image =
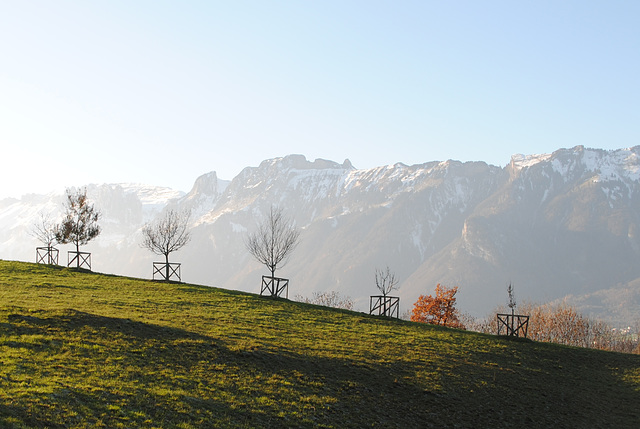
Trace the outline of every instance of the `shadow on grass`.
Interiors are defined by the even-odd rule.
[[[129,337],[141,339],[197,338],[196,337],[206,338],[185,330],[139,322],[128,319],[109,317],[72,310],[67,310],[62,314],[45,317],[17,314],[10,314],[7,319],[13,323],[17,331],[22,334],[54,328],[69,331],[91,328],[95,330],[106,330],[116,332]]]
[[[184,424],[188,427],[200,427],[207,422],[216,422],[224,427],[252,427],[275,418],[266,413],[218,399],[197,396],[205,381],[191,374],[195,367],[209,366],[215,362],[233,362],[234,352],[229,351],[219,340],[180,329],[69,310],[60,315],[43,312],[32,314],[9,314],[7,323],[0,324],[0,335],[17,336],[17,341],[4,341],[3,346],[25,351],[25,357],[17,364],[19,374],[7,373],[0,381],[0,387],[9,392],[13,389],[21,399],[10,399],[0,402],[0,427],[13,427],[13,422],[21,422],[14,427],[72,427],[85,424],[110,427],[141,427],[146,425],[168,427]],[[41,358],[32,355],[38,352],[53,361],[56,374],[55,380],[48,380],[52,393],[40,394],[29,390],[35,379],[46,385],[46,374],[51,372]],[[103,370],[101,374],[91,374]]]
[[[425,416],[430,407],[416,409],[417,401],[425,399],[424,389],[397,379],[397,372],[371,364],[351,360],[304,355],[268,345],[250,346],[244,349],[230,348],[223,338],[214,338],[180,329],[74,311],[66,311],[62,314],[11,314],[2,330],[6,333],[25,337],[36,336],[39,340],[18,341],[6,345],[45,353],[48,357],[65,356],[64,371],[51,394],[40,396],[37,401],[50,406],[35,408],[23,403],[31,418],[45,423],[36,427],[85,422],[110,426],[126,421],[142,424],[146,421],[199,424],[217,422],[223,426],[334,427],[359,427],[383,422],[387,425],[414,425],[419,414]],[[86,369],[88,359],[97,363],[101,358],[114,368],[101,368],[103,380],[93,377]],[[47,368],[36,368],[40,361],[34,361],[27,369],[34,378]],[[12,407],[11,416],[16,414],[16,404],[1,404],[0,415]],[[116,379],[122,390],[102,381]],[[380,399],[386,403],[386,411],[380,412]]]
[[[255,341],[243,347],[229,338],[208,336],[177,328],[68,310],[61,313],[13,313],[0,328],[0,333],[21,337],[3,345],[48,357],[25,356],[21,374],[47,382],[47,373],[57,370],[56,379],[49,380],[50,394],[17,385],[24,382],[10,374],[0,384],[4,390],[16,392],[15,398],[0,404],[0,425],[8,427],[12,417],[28,427],[120,426],[203,427],[445,427],[533,426],[582,427],[614,422],[623,427],[634,420],[634,402],[628,399],[638,398],[638,392],[621,392],[608,399],[606,386],[614,381],[612,374],[603,371],[594,384],[589,381],[589,366],[581,367],[585,363],[568,361],[577,355],[571,350],[565,355],[546,345],[531,342],[509,341],[507,348],[449,356],[433,355],[412,359],[383,362],[372,359],[327,357],[323,350],[293,350],[281,345]],[[602,409],[618,406],[618,416],[604,413]],[[631,359],[620,364],[631,365],[639,361]],[[577,365],[563,372],[562,366]]]
[[[19,428],[37,428],[60,429],[68,428],[68,426],[62,423],[55,423],[32,414],[24,407],[16,405],[0,403],[0,427],[8,429]]]

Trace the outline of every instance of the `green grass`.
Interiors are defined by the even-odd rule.
[[[26,263],[0,261],[0,428],[91,428],[314,427],[356,428],[371,427],[640,427],[640,356],[569,347],[504,338],[382,318],[238,292],[183,284],[167,284]]]

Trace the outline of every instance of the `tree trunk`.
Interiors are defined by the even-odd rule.
[[[276,269],[273,265],[271,268],[270,266],[271,276],[271,296],[273,297],[277,297],[277,288],[275,278],[275,269]]]
[[[169,253],[166,253],[165,256],[166,263],[165,268],[166,272],[165,277],[165,281],[169,282],[169,275],[170,277],[169,270]]]

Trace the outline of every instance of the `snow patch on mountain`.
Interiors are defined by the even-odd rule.
[[[569,180],[573,173],[583,176],[581,171],[591,174],[592,181],[597,183],[621,181],[629,183],[640,181],[640,147],[614,150],[590,149],[580,146],[570,149],[562,149],[553,153],[551,162],[554,171]]]
[[[598,174],[594,179],[595,182],[620,181],[626,181],[637,182],[640,178],[640,170],[638,153],[632,149],[624,149],[610,152],[597,151],[593,150],[585,152],[583,162],[588,170]]]
[[[184,192],[172,189],[173,188],[146,185],[137,183],[118,183],[110,186],[114,187],[119,186],[126,193],[135,194],[143,205],[166,205],[170,200],[179,198],[185,195]]]
[[[521,170],[525,168],[529,168],[537,164],[547,161],[553,155],[549,154],[538,154],[528,155],[520,154],[516,154],[511,156],[511,164],[513,168],[517,170]]]
[[[331,168],[323,170],[308,170],[290,169],[288,175],[289,179],[288,188],[293,191],[302,190],[301,196],[304,201],[311,202],[320,199],[326,198],[341,180],[345,175],[345,169],[341,168]]]

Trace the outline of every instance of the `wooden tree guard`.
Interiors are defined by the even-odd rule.
[[[74,265],[78,268],[85,268],[91,271],[91,253],[87,252],[68,251],[68,267]]]
[[[58,258],[59,252],[57,248],[53,247],[36,247],[36,263],[41,264],[45,264],[58,265]]]
[[[153,280],[156,280],[156,275],[160,276],[158,280],[169,281],[177,279],[179,283],[181,280],[181,263],[175,263],[153,262]]]
[[[280,297],[283,291],[287,292],[286,293],[286,297],[288,300],[288,289],[289,279],[273,277],[269,276],[262,276],[262,283],[260,295],[265,294],[265,290],[272,297]]]
[[[498,324],[498,335],[505,335],[527,338],[529,316],[513,314],[497,314]]]
[[[399,318],[399,297],[386,296],[384,295],[377,296],[370,296],[370,314],[374,316],[374,314],[383,316]]]

